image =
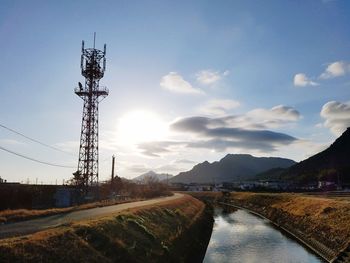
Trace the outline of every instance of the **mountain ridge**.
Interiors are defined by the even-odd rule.
[[[281,175],[281,179],[298,181],[303,182],[315,181],[320,180],[327,180],[336,181],[340,179],[346,182],[350,183],[350,176],[345,175],[350,173],[350,128],[347,128],[328,148],[296,164],[290,167],[285,171]],[[344,177],[339,179],[339,176]]]
[[[218,161],[210,163],[207,161],[197,164],[190,170],[185,172],[182,172],[170,179],[170,182],[177,183],[215,183],[228,182],[252,179],[257,173],[262,172],[269,169],[278,167],[283,168],[289,167],[296,163],[292,160],[278,157],[256,157],[249,154],[228,154]]]

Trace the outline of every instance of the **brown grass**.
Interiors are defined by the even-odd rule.
[[[159,204],[125,210],[107,217],[74,223],[68,226],[63,226],[22,237],[0,240],[0,262],[21,262],[24,257],[26,262],[150,262],[154,262],[167,256],[169,249],[180,236],[185,233],[204,211],[205,205],[198,200],[189,196],[185,196],[179,199],[166,201]]]
[[[231,193],[231,199],[236,203],[242,205],[260,213],[276,222],[277,221],[282,225],[290,225],[291,227],[300,231],[306,235],[315,239],[333,249],[338,250],[347,246],[350,241],[350,202],[345,200],[340,200],[329,198],[313,197],[300,194],[292,194],[246,193],[237,193]]]
[[[123,200],[107,200],[96,202],[84,204],[77,206],[70,207],[64,208],[55,208],[39,210],[33,209],[32,210],[28,209],[17,209],[13,210],[9,209],[0,211],[0,224],[5,223],[21,221],[32,219],[45,216],[53,215],[75,211],[93,208],[113,205],[130,202],[139,201],[145,199],[137,198],[132,199],[128,200],[121,201]]]
[[[207,191],[203,191],[201,192],[181,192],[184,193],[192,195],[190,196],[201,197],[220,197],[222,196],[222,192],[217,192]]]

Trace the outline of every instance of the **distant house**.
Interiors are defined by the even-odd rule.
[[[266,180],[264,181],[260,181],[260,186],[264,187],[265,188],[276,190],[287,190],[290,185],[290,183],[285,181],[277,180]]]
[[[187,187],[187,191],[197,192],[198,191],[203,191],[202,186],[198,185],[188,185]]]
[[[186,184],[182,183],[175,183],[171,182],[170,185],[170,189],[173,191],[185,191],[186,189]]]
[[[239,185],[239,189],[244,190],[251,190],[256,188],[260,186],[261,185],[260,182],[254,181],[247,181],[245,182],[240,182]]]
[[[332,190],[337,188],[337,184],[335,182],[329,181],[318,181],[318,188],[321,189],[332,189]]]
[[[204,184],[190,183],[192,184],[185,185],[186,190],[189,191],[195,192],[200,191],[213,191],[213,189],[216,188],[211,185],[209,184]]]

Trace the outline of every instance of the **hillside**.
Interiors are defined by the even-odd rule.
[[[274,168],[286,168],[296,163],[293,160],[274,157],[256,157],[246,154],[228,154],[219,161],[211,163],[207,161],[196,165],[189,171],[180,173],[169,181],[174,183],[178,182],[185,183],[214,183],[228,182],[252,179],[256,174]]]
[[[153,171],[150,171],[143,174],[132,179],[134,181],[138,181],[145,182],[151,179],[156,179],[157,181],[161,181],[169,179],[173,177],[173,175],[167,174],[162,173],[162,174],[157,173]]]
[[[255,176],[255,180],[279,180],[281,177],[282,173],[286,171],[289,168],[283,168],[277,167],[279,168],[273,168],[258,174]]]
[[[285,171],[281,176],[282,179],[299,181],[300,182],[307,182],[321,180],[338,181],[338,179],[345,183],[350,184],[350,128],[346,128],[348,129],[332,144],[325,150],[303,161],[294,165]]]

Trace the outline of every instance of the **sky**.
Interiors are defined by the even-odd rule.
[[[119,176],[132,178],[150,170],[173,174],[191,169],[195,164],[207,160],[211,162],[219,160],[229,153],[245,153],[257,156],[277,156],[300,161],[326,148],[350,125],[350,2],[343,0],[194,1],[2,1],[0,12],[1,57],[0,74],[0,177],[8,181],[54,183],[70,179],[77,166],[83,102],[73,91],[83,79],[80,70],[81,40],[85,40],[85,47],[93,47],[93,32],[97,33],[96,48],[103,49],[103,43],[107,44],[107,63],[105,75],[99,85],[108,87],[111,94],[99,104],[99,120],[100,182],[111,177],[111,156],[116,154],[116,171]],[[44,162],[68,166],[66,168],[37,163],[12,154],[4,149]],[[40,144],[6,129],[2,125],[45,144]]]

